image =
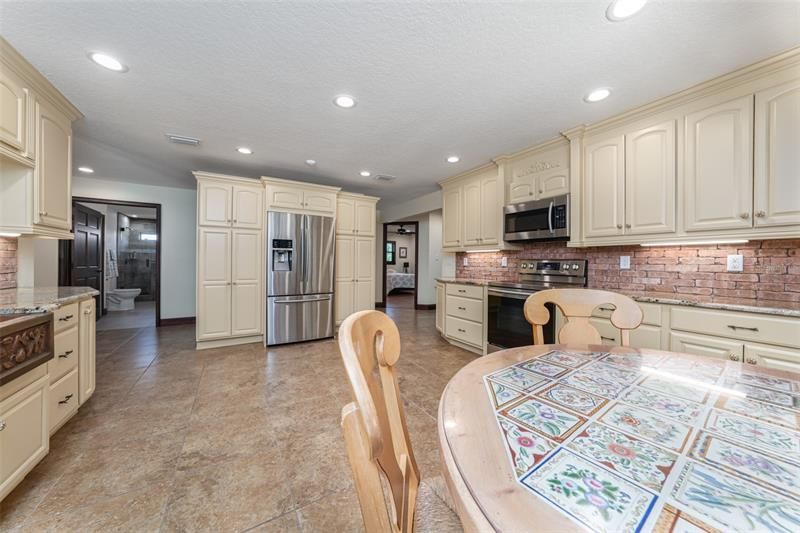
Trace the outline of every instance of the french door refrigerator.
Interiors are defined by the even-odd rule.
[[[333,298],[335,229],[333,217],[276,212],[270,211],[267,215],[267,333],[267,345],[274,345],[332,337],[334,332]]]

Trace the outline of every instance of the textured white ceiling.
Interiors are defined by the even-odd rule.
[[[12,2],[0,0],[0,32],[87,116],[75,126],[74,164],[94,166],[98,178],[193,188],[192,169],[251,176],[270,175],[336,185],[397,201],[434,190],[439,179],[487,162],[490,158],[535,144],[579,123],[593,122],[800,44],[800,3],[796,1],[694,1],[652,0],[638,16],[621,23],[609,23],[603,15],[609,1],[413,2],[256,2],[130,1]],[[85,57],[89,50],[107,51],[130,66],[123,75],[100,69]],[[583,94],[597,85],[614,87],[613,97],[596,105],[582,103]],[[202,138],[199,149],[167,144],[166,132]],[[344,111],[331,105],[334,95],[350,92],[359,100],[356,108]],[[385,185],[358,175],[362,168],[399,177]],[[256,153],[246,157],[234,152],[238,145],[250,146]],[[459,154],[459,164],[445,163],[446,155]],[[320,161],[313,170],[302,163],[309,157]]]

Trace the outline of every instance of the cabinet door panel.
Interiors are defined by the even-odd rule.
[[[375,236],[375,226],[376,222],[375,205],[371,202],[355,201],[355,227],[356,233],[360,236]]]
[[[464,201],[462,210],[463,214],[463,243],[466,245],[472,245],[479,244],[481,236],[481,219],[480,215],[481,205],[481,185],[480,181],[476,180],[463,186],[463,199]]]
[[[305,191],[303,195],[303,199],[304,209],[315,211],[334,214],[336,207],[336,194],[332,193],[312,191]]]
[[[295,187],[275,185],[268,185],[266,189],[267,197],[267,207],[277,207],[291,209],[302,210],[304,206],[303,190]]]
[[[356,222],[355,207],[355,201],[349,198],[337,199],[336,226],[336,234],[351,234],[355,233]]]
[[[743,343],[729,340],[723,338],[704,335],[698,335],[672,331],[670,334],[670,345],[669,349],[674,352],[685,353],[741,362],[743,357],[744,348]]]
[[[231,230],[216,229],[205,229],[201,228],[199,234],[198,271],[198,288],[197,339],[202,340],[225,337],[230,335],[231,331],[231,254],[232,250],[231,237]]]
[[[29,103],[29,94],[21,80],[11,73],[8,69],[4,68],[0,74],[0,141],[23,155],[27,155],[27,107]]]
[[[334,296],[335,302],[335,320],[337,324],[341,323],[348,316],[354,312],[355,306],[355,281],[345,281],[341,280],[335,282],[335,292]]]
[[[231,248],[231,230],[200,229],[200,236],[198,260],[199,264],[199,282],[204,283],[212,282],[221,283],[231,282],[230,264]]]
[[[749,95],[744,97],[710,107],[686,116],[685,155],[685,206],[686,230],[691,231],[736,228],[747,228],[752,226],[751,212],[753,197],[752,173],[753,129],[753,97]]]
[[[795,80],[789,83],[757,93],[755,103],[755,220],[755,226],[768,226],[800,224],[800,80]]]
[[[79,365],[79,405],[82,405],[94,392],[96,385],[96,318],[95,299],[91,299],[85,300],[80,303],[80,317],[79,326],[80,330],[79,341],[79,350],[80,354]]]
[[[199,287],[198,304],[200,308],[197,321],[197,340],[202,340],[227,337],[231,335],[231,321],[230,317],[231,305],[231,286],[227,284],[204,284]]]
[[[241,283],[260,284],[261,280],[261,232],[257,231],[241,230],[234,230],[232,233],[232,274],[231,279],[234,284]]]
[[[462,231],[461,220],[461,211],[462,207],[461,202],[462,191],[460,187],[452,187],[444,190],[443,195],[443,247],[456,247],[461,246],[461,235]]]
[[[436,287],[436,309],[435,322],[436,328],[440,333],[443,332],[444,325],[445,307],[445,289],[443,284],[437,282]]]
[[[676,163],[675,139],[676,135],[675,122],[669,121],[658,125],[636,131],[626,135],[625,158],[626,162],[625,175],[626,208],[625,225],[625,233],[636,234],[666,233],[675,232]]]
[[[514,180],[509,186],[509,191],[508,202],[511,203],[524,202],[534,200],[535,196],[535,189],[534,180],[531,178],[526,179]]]
[[[241,228],[261,229],[263,224],[262,217],[262,201],[263,189],[254,187],[233,186],[233,226]]]
[[[747,343],[744,347],[745,362],[749,364],[755,364],[770,369],[800,373],[800,351],[777,347],[754,344]]]
[[[588,145],[585,150],[584,205],[584,230],[587,237],[618,235],[623,233],[622,226],[624,195],[623,191],[624,183],[624,151],[625,145],[623,135]]]
[[[355,279],[359,281],[368,280],[374,280],[374,270],[376,261],[374,253],[374,239],[370,238],[365,239],[357,238],[355,244]]]
[[[643,349],[650,349],[661,350],[661,327],[657,326],[642,324],[638,328],[631,330],[629,334],[631,347]]]
[[[480,244],[497,244],[499,240],[498,234],[501,222],[500,206],[498,201],[497,180],[496,176],[491,178],[485,178],[481,180],[480,215]]]
[[[38,101],[36,105],[37,157],[35,186],[37,190],[35,196],[38,203],[36,211],[37,215],[36,222],[46,226],[69,230],[71,226],[71,147],[72,133],[69,119],[43,101]]]
[[[200,181],[199,186],[199,224],[211,226],[229,226],[231,221],[231,204],[232,186],[213,182]]]
[[[536,178],[537,184],[537,192],[538,198],[546,198],[569,193],[569,175],[568,170],[559,168],[542,173]]]
[[[337,281],[355,281],[355,237],[340,237],[336,239],[335,264],[335,276]]]
[[[374,283],[371,279],[367,281],[358,281],[355,283],[354,298],[354,312],[374,309]]]
[[[261,296],[260,283],[236,283],[231,290],[231,335],[241,336],[246,335],[256,335],[261,333],[262,300]]]

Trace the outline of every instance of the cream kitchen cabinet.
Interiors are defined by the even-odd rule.
[[[444,248],[456,248],[462,246],[462,204],[461,200],[462,196],[462,187],[451,187],[443,191],[443,237],[442,239]]]
[[[79,373],[79,391],[78,404],[83,405],[94,393],[96,386],[96,319],[95,298],[89,298],[79,303],[80,316],[79,321],[79,359],[78,363]]]
[[[624,187],[624,161],[625,138],[620,135],[604,139],[586,145],[584,155],[583,215],[584,223],[584,234],[586,238],[623,235],[624,202],[625,198]]]
[[[557,196],[569,193],[569,174],[567,169],[557,168],[542,173],[538,175],[534,174],[523,177],[515,180],[510,183],[509,188],[508,203],[520,203]]]
[[[748,95],[728,101],[714,104],[685,116],[685,163],[684,167],[685,213],[685,230],[698,231],[750,228],[752,224],[753,184],[753,95]]]
[[[742,343],[729,339],[707,335],[695,334],[677,331],[671,331],[669,350],[672,351],[729,360],[737,362],[743,362],[744,352],[744,347]]]
[[[23,157],[33,158],[32,146],[29,147],[28,126],[28,119],[29,107],[32,103],[30,90],[23,79],[4,65],[0,73],[0,118],[0,142]]]
[[[445,283],[443,289],[444,306],[442,312],[442,325],[445,337],[452,343],[475,353],[483,354],[485,349],[485,307],[486,303],[485,288],[481,286],[453,283]],[[439,312],[438,307],[438,291],[437,294],[437,317]]]
[[[759,344],[744,343],[744,362],[764,367],[770,369],[800,373],[800,350],[791,349],[784,347],[778,347]]]
[[[71,227],[71,180],[72,164],[71,159],[72,139],[71,120],[55,106],[42,99],[35,102],[36,158],[34,189],[36,212],[35,223],[42,225],[69,231]]]
[[[800,225],[800,78],[755,93],[754,210],[754,223],[756,228],[789,225]]]
[[[335,321],[338,326],[346,317],[355,312],[374,308],[375,264],[375,238],[340,235],[336,237],[335,278]]]
[[[261,229],[263,224],[263,187],[252,180],[246,180],[252,183],[241,183],[239,178],[224,175],[203,173],[197,172],[194,176],[204,178],[198,181],[198,224],[206,226],[232,227],[247,229]],[[238,180],[232,184],[230,180]]]
[[[503,187],[500,181],[496,166],[493,164],[441,182],[443,198],[443,249],[464,250],[506,247],[501,238],[502,222]]]
[[[445,305],[446,297],[446,288],[444,283],[438,282],[436,284],[436,299],[435,322],[436,329],[441,333],[444,331],[444,321],[446,314],[446,309]]]
[[[314,214],[324,214],[335,215],[337,207],[337,194],[340,188],[324,186],[268,177],[262,177],[261,179],[265,187],[266,195],[266,210],[272,210],[302,212]]]
[[[375,201],[369,197],[365,197],[346,193],[340,193],[337,200],[336,217],[336,233],[343,235],[350,234],[362,236],[375,236],[376,214]]]

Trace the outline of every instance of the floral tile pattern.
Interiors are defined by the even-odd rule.
[[[757,419],[791,429],[795,429],[800,428],[800,414],[794,411],[788,410],[769,404],[744,398],[732,397],[729,396],[720,398],[715,407],[740,415]]]
[[[733,442],[702,431],[691,448],[688,455],[693,458],[698,459],[735,475],[742,475],[753,481],[763,483],[780,492],[784,491],[791,492],[796,496],[800,496],[800,466],[789,463],[779,458]]]
[[[800,433],[798,433],[762,423],[752,419],[735,415],[714,409],[710,413],[705,427],[722,435],[747,444],[761,448],[796,461],[800,460]]]
[[[594,531],[605,532],[638,531],[642,524],[647,518],[655,501],[655,495],[609,471],[598,467],[583,458],[562,449],[522,480],[523,484],[580,523]]]
[[[697,420],[702,412],[703,405],[676,397],[669,396],[652,390],[638,387],[633,387],[620,397],[620,401],[624,402],[628,404],[650,410],[662,415],[690,424]]]
[[[521,477],[542,460],[556,446],[552,442],[502,417],[498,417],[498,422],[505,438],[511,461],[514,466],[517,478]]]
[[[528,429],[559,442],[563,441],[567,437],[586,421],[586,419],[532,398],[526,398],[509,406],[500,413],[506,417]]]
[[[797,531],[800,527],[800,502],[792,500],[746,480],[726,474],[720,471],[701,464],[689,462],[684,467],[671,494],[674,499],[699,517],[722,529],[729,531]]]
[[[572,368],[578,368],[593,360],[590,356],[559,351],[552,351],[536,359],[540,360],[555,363]]]
[[[591,416],[607,403],[608,399],[559,383],[557,383],[536,392],[536,396],[540,397],[550,402],[587,416]]]
[[[616,404],[599,419],[609,425],[629,434],[643,438],[652,442],[676,451],[682,451],[689,434],[690,427],[686,425],[660,416],[645,410],[623,404]]]
[[[483,377],[514,478],[532,495],[531,504],[546,504],[575,522],[575,529],[586,528],[593,531],[646,531],[683,533],[745,531],[800,532],[800,379],[784,379],[761,374],[754,368],[674,354],[579,352],[556,351],[523,361]]]
[[[525,362],[518,365],[522,368],[549,378],[557,378],[562,376],[570,371],[570,369],[556,364],[542,361],[538,359],[533,359],[535,360]]]
[[[600,424],[591,424],[566,446],[574,451],[603,465],[644,486],[659,492],[677,458],[677,455],[640,440],[629,437],[622,433]]]

